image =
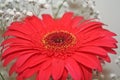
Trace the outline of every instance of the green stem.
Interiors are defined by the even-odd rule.
[[[59,6],[57,11],[55,15],[55,19],[56,18],[59,12],[63,5],[66,0],[63,0],[62,4]]]
[[[1,80],[5,80],[2,74],[0,72],[0,77],[3,79]]]

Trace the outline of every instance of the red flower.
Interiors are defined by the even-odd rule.
[[[18,73],[17,80],[23,80],[33,75],[34,74],[36,74],[36,80],[49,80],[49,78],[53,78],[53,80],[66,80],[66,79],[69,73],[74,80],[91,80],[92,78],[92,70],[94,69],[100,71],[102,71],[100,60],[104,60],[110,63],[110,59],[107,53],[111,53],[116,54],[116,53],[113,49],[118,47],[116,45],[117,41],[111,36],[116,36],[116,34],[107,30],[102,28],[103,24],[103,23],[91,20],[85,20],[83,17],[79,16],[74,16],[73,18],[73,14],[72,12],[68,12],[64,14],[62,18],[58,19],[53,19],[50,15],[46,14],[42,15],[42,19],[38,19],[38,17],[34,16],[30,16],[26,18],[23,22],[15,22],[10,25],[7,30],[4,34],[3,37],[8,37],[3,43],[2,41],[3,51],[2,58],[4,61],[4,66],[5,66],[14,59],[16,60],[10,70],[10,75],[14,72]]]

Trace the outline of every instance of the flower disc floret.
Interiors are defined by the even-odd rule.
[[[52,50],[59,51],[63,50],[62,51],[71,46],[75,44],[76,40],[76,37],[71,33],[66,31],[60,30],[62,31],[58,31],[50,32],[44,35],[43,39],[42,40],[43,43],[46,48]]]

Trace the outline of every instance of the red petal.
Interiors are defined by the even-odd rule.
[[[27,54],[19,56],[19,57],[16,62],[16,66],[19,67],[23,65],[30,57],[34,55],[32,52],[31,54]]]
[[[68,27],[68,26],[70,23],[72,19],[73,15],[73,13],[72,12],[68,12],[66,13],[65,13],[61,19],[61,25],[65,26],[63,27]]]
[[[23,77],[22,78],[19,74],[16,78],[16,80],[24,80]]]
[[[83,46],[99,46],[99,47],[110,47],[110,48],[117,48],[117,45],[116,45],[117,41],[113,38],[112,37],[106,36],[105,37],[101,37],[101,38],[100,37],[97,38],[97,37],[96,38],[93,36],[94,34],[90,38],[89,37],[85,39],[85,40],[82,42]],[[96,34],[95,36],[97,36]],[[98,35],[99,35],[99,34]]]
[[[5,66],[20,55],[16,54],[13,54],[8,56],[7,56],[4,61],[3,66]]]
[[[18,76],[23,77],[25,79],[30,77],[36,73],[39,69],[40,68],[37,67],[33,68],[29,68],[19,74]]]
[[[14,63],[10,69],[9,71],[9,75],[10,75],[17,70],[16,64]]]
[[[60,79],[58,80],[66,80],[68,76],[68,73],[66,69],[64,69],[63,73]]]
[[[11,25],[8,28],[9,31],[18,31],[18,32],[21,32],[21,33],[28,34],[26,32],[28,32],[29,33],[30,31],[28,32],[29,29],[27,26],[24,26],[24,23],[23,22],[13,22],[13,23],[11,23]],[[26,31],[27,30],[27,31]],[[31,31],[32,31],[32,30]]]
[[[41,66],[40,70],[44,70],[51,66],[52,62],[51,58],[49,58],[49,59],[40,65]],[[52,70],[52,69],[51,68],[51,70]]]
[[[33,75],[33,74],[35,74],[36,72],[38,72],[38,71],[46,71],[46,74],[48,71],[47,71],[49,67],[50,68],[51,67],[51,60],[50,59],[41,64],[40,64],[31,68],[27,68],[27,69],[25,69],[23,72],[21,72],[22,75],[24,78],[27,78]],[[39,77],[39,73],[37,78],[37,80],[40,80],[41,78]],[[50,71],[50,74],[48,74],[48,78],[50,78],[51,71]],[[51,69],[50,70],[51,70]],[[49,79],[48,80],[49,80]]]
[[[44,70],[40,70],[39,72],[36,80],[49,80],[50,79],[51,71],[51,67],[48,67],[48,68]]]
[[[75,16],[72,20],[71,25],[73,28],[79,26],[80,22],[84,19],[82,16]]]
[[[20,66],[18,70],[17,71],[17,72],[21,72],[25,70],[27,68],[31,68],[38,65],[42,65],[40,64],[43,63],[43,62],[48,60],[49,59],[45,57],[47,56],[41,55],[34,55],[23,64],[25,65]]]
[[[106,61],[110,63],[111,61],[110,57],[108,55],[105,57],[99,57]]]
[[[17,25],[15,21],[13,24],[12,23],[10,27],[9,25],[8,31],[12,31],[19,32],[23,34],[29,34],[33,33],[33,30],[29,28],[26,24],[21,22],[21,24],[19,21],[19,25],[18,23]]]
[[[36,32],[42,33],[41,32],[43,29],[45,32],[46,28],[44,26],[44,22],[43,24],[42,20],[35,16],[31,16],[33,17],[26,18],[25,22],[26,20],[26,26],[29,25],[31,25],[27,28],[31,28],[32,31],[34,28],[35,33]],[[30,18],[30,19],[29,20],[29,18]]]
[[[46,32],[53,30],[57,27],[55,22],[51,16],[47,14],[44,14],[42,15],[44,24],[45,24],[46,30],[49,30]]]
[[[106,29],[102,29],[104,30],[100,33],[105,34],[108,36],[116,36],[116,34],[115,33],[110,31]]]
[[[101,27],[103,24],[104,23],[98,22],[94,22],[96,21],[92,22],[86,22],[88,23],[84,22],[78,27],[80,27],[80,31],[79,32],[83,31],[88,32],[89,29],[89,31],[94,29],[97,28]]]
[[[51,26],[53,25],[54,21],[52,17],[48,14],[43,14],[42,17],[43,17],[43,21],[46,25]]]
[[[78,48],[80,49],[76,51],[83,52],[90,54],[94,54],[100,56],[106,56],[107,55],[107,51],[99,47],[89,46],[84,47]]]
[[[106,37],[99,39],[102,41],[108,41],[112,43],[118,43],[118,41],[116,39],[109,36],[104,36]]]
[[[93,55],[84,53],[76,53],[76,54],[72,56],[76,61],[83,65],[92,69],[96,69],[100,71],[102,71],[102,68],[100,63],[97,57]]]
[[[27,40],[30,40],[31,39],[30,36],[28,36],[24,34],[17,31],[8,31],[4,33],[3,36],[15,36],[15,37]]]
[[[113,54],[117,54],[115,50],[112,49],[107,47],[103,47],[106,51]]]
[[[96,40],[100,39],[100,35],[96,35],[96,31],[94,35],[93,33],[91,36],[91,34],[86,36],[85,35],[82,43],[85,44],[89,43],[88,44],[90,43],[88,42],[92,42]],[[83,46],[84,46],[84,45],[83,44]]]
[[[64,68],[64,61],[63,61],[59,59],[53,59],[52,62],[52,76],[54,80],[58,80],[61,76],[63,72]]]
[[[117,48],[117,45],[108,41],[90,41],[92,42],[88,42],[83,45],[86,46],[93,46],[104,47]]]
[[[18,38],[10,38],[8,39],[7,39],[3,42],[2,42],[1,46],[8,44],[12,45],[24,45],[22,46],[30,45],[28,46],[32,45],[31,46],[35,45],[31,42],[33,41],[27,40],[26,40]],[[11,43],[12,43],[13,44],[11,44]]]
[[[28,50],[32,51],[31,50],[31,48],[27,47],[29,48],[25,47],[27,48],[16,46],[18,47],[11,47],[5,50],[3,54],[2,55],[3,58],[5,58],[5,57],[10,55],[11,54],[16,53],[17,55],[20,51],[21,53]]]
[[[84,79],[82,80],[92,80],[92,69],[86,68],[88,67],[81,66],[81,67],[83,74]]]
[[[72,58],[68,58],[65,62],[66,62],[65,66],[68,71],[74,80],[81,80],[82,77],[80,68],[78,64],[77,65],[77,61],[76,63]]]

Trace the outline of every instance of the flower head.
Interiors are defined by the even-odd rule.
[[[33,15],[34,16],[29,16],[26,18],[21,22],[14,22],[9,26],[7,30],[4,34],[3,36],[8,38],[2,42],[3,50],[2,58],[4,61],[4,66],[5,66],[14,59],[16,60],[10,70],[10,75],[14,72],[18,73],[17,80],[23,80],[27,78],[28,78],[34,74],[36,74],[36,80],[48,80],[51,78],[54,80],[66,80],[69,74],[75,80],[91,80],[92,78],[92,70],[95,70],[102,71],[102,69],[100,61],[103,60],[110,62],[110,59],[107,53],[111,53],[116,54],[116,53],[113,49],[118,47],[116,45],[117,41],[112,37],[117,35],[116,34],[107,30],[102,27],[104,25],[103,23],[92,20],[86,20],[81,16],[73,16],[73,12],[66,12],[63,16],[62,18],[54,19],[49,15],[47,14],[42,15],[42,20],[37,17]]]

